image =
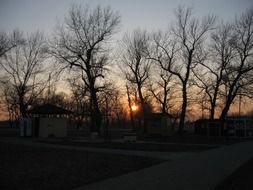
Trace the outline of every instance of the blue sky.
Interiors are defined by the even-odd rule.
[[[150,30],[165,29],[173,19],[174,10],[179,6],[177,5],[193,6],[196,17],[208,14],[214,14],[221,18],[228,20],[233,19],[237,13],[238,14],[253,6],[253,2],[250,0],[0,0],[0,31],[4,31],[8,32],[16,28],[29,32],[39,29],[47,33],[53,30],[53,28],[57,20],[62,20],[67,13],[69,8],[72,3],[83,4],[83,5],[88,4],[92,7],[97,6],[95,5],[109,6],[114,10],[119,12],[122,17],[121,32],[130,31],[136,28],[141,28]]]

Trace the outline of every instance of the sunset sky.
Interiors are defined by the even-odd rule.
[[[227,21],[233,20],[237,14],[238,16],[247,9],[253,6],[252,0],[0,0],[0,31],[11,32],[12,30],[17,28],[25,32],[30,32],[40,30],[50,37],[50,34],[53,30],[57,22],[58,21],[62,21],[67,14],[70,7],[73,3],[83,5],[87,4],[91,7],[94,7],[98,5],[105,6],[110,6],[113,10],[118,12],[121,16],[121,26],[120,31],[116,36],[117,39],[121,39],[122,35],[126,32],[130,32],[137,28],[146,29],[149,31],[154,31],[160,29],[166,29],[174,19],[174,10],[180,5],[189,6],[194,8],[194,15],[198,17],[210,14],[215,15],[220,19]]]

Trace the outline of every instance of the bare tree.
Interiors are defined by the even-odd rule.
[[[122,124],[123,119],[124,121],[123,115],[124,117],[124,110],[122,104],[121,98],[121,94],[114,84],[108,81],[105,83],[105,87],[99,94],[99,100],[101,109],[104,117],[105,126],[108,130],[109,126],[112,126],[112,121],[117,121],[117,126],[123,125]]]
[[[9,86],[18,98],[19,111],[22,117],[26,117],[26,111],[29,104],[31,104],[34,99],[42,92],[45,87],[45,80],[42,79],[42,75],[44,67],[44,62],[47,57],[46,54],[46,50],[47,50],[45,45],[43,36],[40,32],[36,32],[29,35],[25,38],[25,42],[12,48],[12,49],[5,53],[5,57],[1,60],[0,65],[3,71],[3,78],[2,82],[8,81]]]
[[[196,59],[200,54],[205,37],[208,32],[213,29],[215,18],[211,16],[206,17],[201,20],[192,17],[192,10],[188,8],[179,7],[176,12],[176,23],[172,26],[171,31],[167,34],[163,38],[158,36],[155,40],[156,47],[155,50],[150,58],[158,62],[162,68],[166,71],[170,73],[174,76],[180,81],[182,89],[182,102],[180,118],[178,133],[181,134],[183,130],[185,119],[188,101],[188,87],[192,69],[198,64]]]
[[[138,97],[140,101],[141,109],[143,115],[144,125],[144,132],[145,134],[145,130],[146,118],[148,109],[147,108],[147,104],[146,100],[144,96],[143,88],[144,88],[150,75],[150,62],[146,57],[146,53],[148,49],[149,38],[147,33],[148,32],[139,30],[135,30],[132,34],[133,35],[125,35],[123,41],[123,50],[122,63],[121,69],[125,76],[126,80],[135,85],[138,93]]]
[[[217,110],[217,105],[222,103],[222,96],[226,96],[226,92],[225,95],[222,90],[222,86],[224,85],[224,80],[226,80],[226,72],[228,67],[234,59],[236,53],[232,48],[230,43],[233,37],[232,34],[232,24],[225,24],[221,23],[217,29],[212,33],[211,38],[211,45],[210,43],[211,48],[209,49],[210,53],[209,52],[210,59],[203,59],[200,63],[200,67],[193,71],[197,79],[196,83],[199,88],[204,92],[206,98],[207,96],[207,101],[209,105],[210,119],[214,119],[216,108]]]
[[[172,81],[172,74],[168,73],[169,72],[165,72],[162,69],[159,75],[159,79],[155,82],[152,81],[152,82],[149,87],[149,89],[152,94],[157,102],[161,107],[162,114],[163,113],[169,113],[171,109],[175,103],[175,99],[176,98],[171,95],[175,93],[175,87]],[[173,98],[173,102],[172,104],[172,100]]]
[[[0,82],[1,82],[1,102],[4,106],[0,106],[4,109],[1,111],[7,111],[8,113],[9,118],[10,126],[13,126],[15,120],[19,117],[18,108],[17,98],[15,93],[11,87],[11,83],[7,80],[5,78],[3,71],[2,70]],[[15,30],[10,34],[8,36],[8,34],[4,32],[0,32],[0,62],[2,62],[6,53],[18,45],[22,44],[24,41],[21,31]]]
[[[18,98],[13,88],[9,88],[13,85],[8,81],[0,81],[1,83],[0,88],[1,86],[1,104],[2,102],[3,106],[1,106],[1,111],[8,112],[9,122],[10,126],[13,127],[15,123],[16,120],[20,117],[19,115]]]
[[[57,92],[57,94],[54,90],[54,92],[50,94],[50,96],[45,98],[44,101],[45,101],[44,103],[52,104],[57,106],[61,106],[60,107],[68,109],[68,103],[69,105],[68,99],[68,95],[66,93],[62,92]]]
[[[106,44],[111,37],[116,31],[120,21],[119,15],[114,12],[109,8],[102,8],[99,6],[92,10],[87,7],[84,8],[73,5],[70,10],[62,26],[57,28],[58,30],[54,38],[54,43],[51,47],[51,53],[62,63],[71,68],[76,68],[76,71],[80,73],[85,84],[88,88],[90,94],[91,122],[91,131],[99,132],[102,118],[97,98],[97,93],[101,88],[103,86],[101,80],[104,76],[105,66],[108,60],[107,57],[108,53],[106,50]]]
[[[24,41],[22,37],[22,33],[20,31],[16,30],[15,29],[12,33],[12,34],[9,35],[4,32],[0,32],[0,57],[1,57],[7,52],[18,45],[23,43]]]
[[[80,79],[80,77],[73,77],[67,80],[71,89],[72,108],[71,110],[74,112],[75,119],[77,122],[77,129],[79,129],[79,128],[83,122],[83,121],[90,111],[89,102],[89,91],[87,87],[83,84],[83,80]]]
[[[133,111],[133,104],[131,98],[130,88],[127,84],[126,87],[127,99],[128,103],[129,113],[131,124],[132,131],[133,131],[137,130],[135,128],[134,116]]]
[[[220,115],[220,119],[224,122],[226,116],[229,110],[230,106],[233,102],[235,98],[238,94],[242,95],[248,92],[243,92],[248,86],[252,85],[252,79],[253,63],[252,65],[253,57],[253,8],[251,8],[240,16],[240,17],[236,19],[233,28],[233,40],[231,40],[230,45],[235,51],[235,57],[231,63],[227,66],[226,71],[226,75],[224,79],[223,79],[225,86],[227,90],[227,96],[225,104]]]

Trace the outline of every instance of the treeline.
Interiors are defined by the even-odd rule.
[[[116,45],[112,46],[112,36],[120,30],[120,15],[108,7],[104,8],[99,6],[94,9],[73,5],[65,19],[62,23],[57,25],[56,29],[47,40],[40,32],[25,35],[16,29],[12,34],[0,33],[0,48],[1,84],[2,102],[8,111],[11,121],[25,116],[29,107],[43,103],[54,103],[74,111],[76,120],[81,123],[85,117],[89,117],[91,131],[100,131],[101,123],[112,118],[119,122],[138,115],[145,130],[145,124],[150,112],[157,111],[173,115],[179,122],[178,132],[182,133],[186,117],[192,115],[191,111],[198,107],[207,112],[210,119],[219,118],[224,122],[229,110],[238,97],[252,99],[253,65],[253,8],[247,10],[238,17],[228,23],[209,15],[201,18],[194,17],[190,8],[180,7],[175,11],[175,20],[166,31],[149,32],[145,30],[137,29],[123,36],[121,42]],[[62,94],[55,94],[55,85],[57,80],[64,77],[71,93],[66,96]],[[125,84],[119,87],[111,74],[119,71],[121,79]],[[137,106],[139,110],[133,110],[133,105]]]

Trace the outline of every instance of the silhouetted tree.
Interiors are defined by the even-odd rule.
[[[172,80],[172,77],[173,75],[167,72],[164,72],[164,70],[161,70],[159,76],[159,77],[157,80],[153,79],[152,82],[150,82],[149,90],[152,94],[156,101],[160,106],[162,113],[170,113],[170,111],[174,104],[176,104],[176,100],[175,93],[176,95],[175,89],[176,89],[174,84]]]
[[[138,97],[140,101],[140,108],[142,112],[143,116],[144,124],[144,132],[145,134],[145,130],[146,118],[148,110],[147,103],[145,99],[143,89],[150,75],[150,62],[146,57],[146,53],[148,49],[149,37],[146,31],[136,30],[131,34],[133,35],[125,35],[123,39],[123,44],[122,65],[120,66],[125,76],[126,80],[135,85],[138,93]]]
[[[200,61],[200,67],[196,70],[194,72],[197,79],[196,83],[199,88],[204,92],[206,98],[207,96],[207,101],[209,105],[208,107],[210,114],[210,119],[214,119],[216,110],[218,103],[220,106],[222,102],[222,96],[226,96],[226,95],[226,91],[224,94],[222,87],[224,87],[224,82],[227,76],[227,69],[233,60],[236,53],[231,46],[231,41],[233,37],[232,30],[232,24],[225,24],[221,23],[215,31],[211,35],[211,46],[209,50],[210,51],[209,55],[211,58]],[[224,102],[226,101],[226,97],[225,98]]]
[[[17,45],[7,52],[5,54],[3,59],[1,59],[0,66],[3,72],[3,76],[2,82],[5,83],[8,81],[9,87],[18,99],[19,111],[21,116],[24,117],[26,116],[26,112],[28,105],[32,104],[33,100],[43,91],[46,86],[46,82],[41,75],[44,70],[44,62],[47,57],[46,53],[47,49],[45,45],[43,36],[40,32],[36,32],[29,35],[24,39],[24,43]]]
[[[2,111],[7,111],[8,113],[10,125],[11,127],[14,125],[14,121],[18,118],[19,118],[18,106],[17,99],[18,99],[15,95],[15,93],[11,87],[11,83],[4,77],[2,72],[1,75],[1,79],[0,77],[1,87],[1,100],[0,100],[2,104],[1,109],[2,107]],[[4,59],[5,54],[13,48],[23,43],[23,39],[21,31],[15,30],[10,34],[9,35],[4,32],[0,32],[0,62],[2,61],[1,59]]]
[[[127,97],[129,112],[130,119],[132,131],[135,131],[136,130],[135,126],[134,117],[132,106],[135,104],[132,103],[131,96],[130,88],[127,84],[126,86],[126,89]]]
[[[125,115],[122,102],[121,99],[121,94],[120,92],[114,84],[110,82],[106,82],[104,88],[99,94],[99,100],[101,109],[104,117],[104,121],[106,125],[107,129],[108,128],[110,123],[112,123],[112,121],[117,121],[117,126],[122,126],[122,121],[125,119],[124,116]]]
[[[155,37],[154,42],[155,40],[156,47],[150,57],[152,59],[158,62],[162,68],[166,71],[170,73],[178,79],[181,84],[182,90],[182,102],[178,133],[181,134],[183,130],[185,119],[188,102],[188,93],[189,81],[191,74],[193,68],[196,67],[197,63],[195,58],[199,55],[203,47],[202,46],[205,39],[206,34],[212,29],[215,19],[214,17],[210,16],[206,17],[201,20],[192,17],[192,10],[188,8],[179,7],[176,12],[176,23],[172,26],[171,31],[163,36],[159,35]]]
[[[71,91],[72,109],[71,109],[74,113],[75,120],[77,121],[77,128],[79,128],[82,124],[84,119],[89,115],[90,111],[90,100],[89,91],[86,85],[82,84],[85,83],[78,77],[79,76],[68,79],[68,81]]]
[[[20,118],[19,112],[18,99],[17,95],[14,89],[9,87],[13,86],[12,85],[9,81],[5,81],[1,80],[0,83],[1,81],[0,87],[1,91],[0,91],[2,107],[1,105],[1,111],[8,112],[8,118],[10,126],[13,127],[15,123],[15,121],[19,118]]]
[[[66,93],[62,92],[57,92],[56,94],[55,90],[49,97],[45,99],[46,102],[44,103],[47,103],[55,105],[63,108],[68,109],[68,95]]]
[[[233,102],[235,98],[238,94],[242,95],[246,92],[243,91],[250,85],[252,85],[253,80],[252,79],[253,63],[252,65],[253,59],[253,7],[244,13],[238,18],[235,21],[233,28],[233,39],[231,40],[230,45],[234,50],[235,52],[233,61],[227,66],[226,71],[226,75],[223,81],[226,86],[227,90],[227,96],[225,104],[220,115],[220,119],[224,122],[226,116],[229,110],[230,106]]]
[[[0,32],[0,57],[1,57],[7,52],[18,45],[23,43],[24,41],[23,36],[22,38],[22,34],[19,30],[15,30],[9,35],[4,32]]]
[[[105,66],[107,62],[108,51],[106,49],[106,44],[108,41],[116,31],[120,21],[119,15],[114,12],[109,8],[102,8],[99,6],[92,10],[87,7],[84,8],[73,5],[70,10],[68,16],[67,16],[63,25],[58,27],[58,31],[54,37],[54,43],[51,47],[51,53],[62,63],[73,69],[81,75],[83,80],[89,91],[90,99],[91,131],[99,132],[102,119],[101,113],[98,102],[97,95],[103,85],[101,80],[104,76]]]

